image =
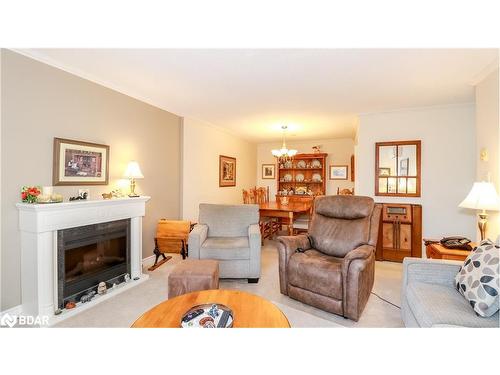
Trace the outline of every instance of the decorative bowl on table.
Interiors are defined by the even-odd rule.
[[[232,310],[223,304],[214,303],[212,304],[204,304],[195,306],[188,310],[181,318],[181,328],[231,328],[233,325],[234,318]]]

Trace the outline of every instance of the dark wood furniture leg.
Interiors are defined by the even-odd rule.
[[[153,251],[153,252],[155,256],[155,260],[154,264],[150,267],[148,268],[149,272],[154,270],[172,258],[171,256],[165,256],[165,254],[160,251],[158,245],[157,238],[155,238],[155,247]],[[159,263],[158,261],[161,255],[163,258]]]

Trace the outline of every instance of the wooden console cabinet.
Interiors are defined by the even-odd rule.
[[[376,253],[376,260],[385,260],[389,261],[402,262],[405,257],[421,257],[422,249],[422,209],[421,205],[409,204],[383,203],[380,227]]]

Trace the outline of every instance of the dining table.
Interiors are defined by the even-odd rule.
[[[296,202],[290,201],[286,205],[276,201],[270,201],[270,202],[259,203],[259,212],[261,218],[265,217],[287,219],[288,229],[288,234],[293,236],[293,227],[294,217],[306,213],[310,211],[312,206],[310,202]]]

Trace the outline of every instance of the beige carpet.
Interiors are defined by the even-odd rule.
[[[248,284],[246,280],[221,280],[220,289],[237,289],[247,291],[263,297],[275,303],[285,314],[293,327],[403,327],[399,309],[383,301],[376,296],[372,294],[362,315],[357,323],[301,303],[281,294],[279,290],[278,257],[275,241],[267,241],[262,250],[262,269],[260,281],[256,284]],[[128,327],[143,313],[167,298],[167,276],[177,262],[181,261],[180,256],[175,254],[171,260],[150,274],[149,280],[58,324],[56,327]],[[400,302],[400,288],[402,267],[400,263],[382,262],[376,262],[374,293],[399,306]]]

